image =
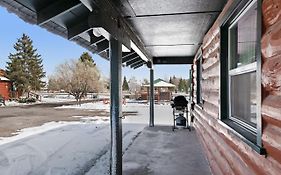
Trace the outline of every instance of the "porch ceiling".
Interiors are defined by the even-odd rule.
[[[76,0],[2,0],[0,4],[26,21],[33,24],[37,24],[50,31],[66,38],[74,41],[91,52],[100,54],[103,58],[108,58],[108,42],[106,36],[96,37],[93,33],[93,28],[97,27],[101,27],[118,39],[126,46],[130,46],[130,40],[133,41],[143,54],[149,59],[154,59],[156,64],[186,64],[190,63],[201,43],[204,35],[217,17],[225,4],[227,0],[153,0]],[[139,53],[132,49],[130,53],[123,53],[123,59],[127,66],[131,66],[133,68],[137,68],[145,64]],[[139,56],[128,59],[130,54],[136,54]]]
[[[149,0],[141,0],[143,1],[135,0],[122,0],[115,4],[123,14],[124,18],[128,20],[129,23],[140,37],[144,43],[146,50],[154,57],[171,57],[194,56],[202,41],[204,35],[213,23],[222,9],[226,1],[227,0],[176,0],[159,0],[155,1]]]

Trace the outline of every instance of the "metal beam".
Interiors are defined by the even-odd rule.
[[[129,0],[113,0],[115,1],[111,1],[115,4],[116,7],[122,11],[126,11],[126,15],[130,16],[131,17],[137,16],[136,15],[131,5],[128,1]]]
[[[193,12],[188,12],[172,13],[167,13],[157,14],[141,15],[131,16],[127,16],[125,17],[126,19],[141,18],[158,17],[172,16],[187,15],[203,14],[217,14],[222,12],[220,11],[197,11]]]
[[[83,20],[78,21],[78,22],[71,26],[69,26],[67,27],[68,35],[68,39],[71,40],[80,35],[80,34],[91,30],[91,29],[88,23],[88,20],[83,19]]]
[[[154,71],[151,67],[150,72],[150,94],[149,92],[150,96],[149,94],[150,102],[150,116],[149,125],[150,127],[154,127]]]
[[[132,67],[133,68],[135,69],[140,67],[146,63],[144,62],[140,62],[140,63]]]
[[[134,69],[136,69],[144,65],[144,63],[143,63],[141,64],[140,64],[134,67]]]
[[[99,55],[104,58],[107,59],[109,59],[109,49],[105,50],[104,51],[99,53],[98,55]]]
[[[131,69],[132,68],[144,62],[142,59],[139,60],[130,65]]]
[[[122,59],[126,57],[135,53],[136,52],[133,51],[129,52],[122,52]]]
[[[42,9],[40,9],[37,13],[37,24],[40,25],[41,25],[49,21],[55,17],[63,14],[70,11],[71,10],[82,4],[79,0],[70,0],[72,1],[66,0],[58,0],[53,3],[52,3],[46,7]]]
[[[88,31],[94,28],[103,28],[104,36],[110,35],[122,43],[126,47],[131,50],[131,43],[134,43],[141,52],[150,60],[153,58],[147,53],[143,43],[132,30],[129,26],[124,18],[120,14],[116,8],[111,0],[96,1],[90,5],[89,0],[83,0],[83,3],[86,3],[88,9],[96,9],[91,12],[87,17],[83,19],[79,19],[74,25],[67,26],[68,34],[68,39],[71,40],[76,37],[83,33]],[[94,7],[89,6],[94,6]]]
[[[97,44],[97,48],[96,52],[99,53],[100,53],[108,49],[109,47],[109,42],[106,40],[103,41]]]
[[[88,33],[90,37],[90,45],[94,45],[98,44],[98,43],[103,41],[107,39],[102,36],[98,37],[97,37],[94,35],[92,30],[91,30],[89,31],[88,32]]]
[[[110,46],[110,74],[111,78],[110,85],[110,114],[111,136],[111,143],[110,170],[110,174],[113,175],[122,175],[122,123],[121,119],[122,115],[122,107],[121,100],[122,96],[121,85],[122,79],[121,81],[122,64],[121,60],[122,52],[122,44],[113,38],[110,38],[109,44]]]
[[[127,62],[126,61],[126,66],[131,66],[129,65],[133,64],[140,59],[142,59],[138,56],[133,59]]]
[[[129,41],[128,39],[130,39],[139,49],[149,60],[152,60],[152,57],[147,52],[142,41],[138,38],[134,31],[130,28],[127,22],[120,14],[116,8],[111,0],[101,0],[103,1],[98,1],[98,3],[96,4],[99,8],[100,9],[98,13],[101,15],[94,15],[93,13],[93,16],[89,18],[89,22],[90,22],[92,27],[95,26],[96,20],[102,21],[105,24],[103,28],[114,36],[115,38],[120,39],[125,46],[124,42],[125,40],[125,43]]]
[[[88,20],[89,26],[92,28],[102,28],[106,30],[110,35],[116,39],[117,39],[125,46],[129,49],[131,49],[131,40],[122,28],[121,23],[118,17],[115,16],[114,18],[111,16],[113,12],[111,11],[104,11],[106,10],[102,8],[95,12],[90,14]]]
[[[128,61],[130,61],[136,58],[137,57],[139,57],[137,53],[133,52],[135,53],[133,53],[129,55],[127,55],[127,56],[122,58],[122,63],[124,63]]]
[[[179,56],[175,57],[153,57],[153,64],[193,64],[193,60],[195,56],[184,56],[180,57]]]

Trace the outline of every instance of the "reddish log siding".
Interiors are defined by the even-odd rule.
[[[270,174],[277,175],[281,174],[281,0],[263,0],[262,8],[263,18],[262,54],[263,61],[262,68],[262,84],[263,88],[262,111],[262,124],[263,128],[262,141],[267,153],[267,157],[260,155],[256,152],[248,145],[241,140],[229,127],[218,119],[219,113],[220,65],[220,51],[220,33],[219,24],[233,1],[229,0],[224,9],[212,27],[208,32],[204,38],[202,47],[203,51],[202,70],[202,96],[204,103],[202,107],[196,106],[193,112],[195,119],[195,125],[209,161],[212,171],[215,175],[226,174],[244,175],[245,174],[261,174],[259,175]],[[196,63],[194,59],[193,70],[193,80],[194,86],[193,99],[196,104]]]
[[[7,101],[9,99],[9,95],[10,83],[5,81],[0,81],[0,95],[3,96]]]
[[[280,164],[281,164],[281,0],[264,0],[262,9],[263,13],[264,30],[264,34],[262,38],[262,54],[263,58],[262,75],[262,83],[263,87],[264,97],[262,104],[263,128],[263,133],[262,137],[263,143],[270,157]]]

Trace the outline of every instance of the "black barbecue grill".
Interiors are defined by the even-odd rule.
[[[188,128],[190,131],[190,127],[187,126],[187,118],[188,112],[187,108],[188,102],[184,96],[180,95],[178,96],[177,96],[172,100],[171,105],[173,109],[173,132],[175,129],[184,128]]]

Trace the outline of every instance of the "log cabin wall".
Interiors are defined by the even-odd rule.
[[[234,1],[229,0],[218,18],[204,38],[202,46],[202,97],[204,102],[201,106],[197,104],[196,97],[196,89],[197,84],[196,77],[196,59],[194,59],[194,63],[192,67],[193,73],[193,96],[192,100],[196,104],[192,112],[195,118],[194,125],[204,148],[211,167],[212,172],[216,175],[233,174],[238,175],[257,174],[264,175],[270,174],[277,175],[281,174],[281,0],[262,0],[262,17],[263,31],[261,43],[262,63],[262,105],[261,109],[262,117],[262,142],[263,146],[266,150],[267,155],[260,155],[233,132],[219,119],[220,107],[220,58],[220,48],[220,23],[231,6]]]

